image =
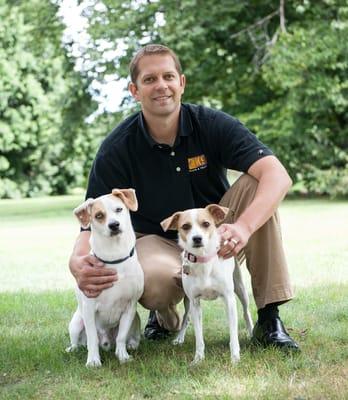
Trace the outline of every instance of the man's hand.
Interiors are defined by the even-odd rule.
[[[114,282],[117,281],[117,272],[113,269],[104,267],[104,263],[99,260],[95,257],[91,255],[73,255],[70,259],[69,266],[71,271],[77,282],[79,289],[88,297],[92,298],[96,297],[105,289],[112,287]]]
[[[223,224],[217,229],[221,237],[221,247],[218,253],[219,256],[225,259],[227,259],[237,255],[245,246],[247,244],[251,234],[247,228],[237,222],[238,223],[232,224]]]

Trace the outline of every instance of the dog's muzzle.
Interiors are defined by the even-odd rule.
[[[110,231],[110,235],[113,236],[118,234],[122,232],[120,228],[120,223],[118,221],[114,221],[110,223],[109,222],[108,227]]]
[[[203,242],[202,244],[203,239],[202,237],[197,235],[198,236],[193,236],[192,238],[193,246],[194,248],[198,248],[203,247]]]

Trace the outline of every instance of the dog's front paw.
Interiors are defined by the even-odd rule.
[[[235,364],[239,362],[240,360],[240,354],[238,353],[234,353],[236,354],[231,354],[231,360],[232,364]]]
[[[116,350],[116,352],[115,354],[121,364],[123,364],[132,361],[133,357],[128,354],[126,350]]]
[[[184,337],[183,337],[179,335],[172,341],[173,346],[174,345],[182,345],[184,342]]]
[[[76,351],[78,348],[78,346],[76,345],[71,345],[64,350],[68,353]]]
[[[133,338],[129,339],[129,340],[127,344],[127,349],[130,350],[136,350],[139,346],[140,341],[135,339],[136,338]]]
[[[86,367],[93,367],[91,368],[100,367],[102,365],[100,359],[96,357],[94,358],[88,358],[86,365]]]
[[[193,360],[190,364],[191,366],[195,366],[202,362],[204,359],[204,354],[196,354]]]

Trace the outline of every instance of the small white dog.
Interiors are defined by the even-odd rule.
[[[204,344],[202,326],[202,315],[200,300],[212,300],[222,296],[226,305],[229,324],[231,360],[236,363],[240,358],[240,350],[238,336],[238,324],[237,311],[234,290],[241,301],[248,332],[251,337],[253,325],[249,309],[249,302],[247,292],[244,285],[238,263],[231,259],[226,260],[219,258],[217,253],[220,247],[220,239],[215,225],[223,221],[228,211],[227,208],[212,204],[203,209],[193,209],[175,213],[160,223],[164,231],[170,230],[178,230],[179,236],[179,244],[183,249],[183,261],[182,278],[184,291],[186,295],[184,300],[185,310],[182,327],[173,344],[183,344],[188,323],[188,311],[192,319],[196,340],[196,350],[193,365],[204,359]]]
[[[87,298],[80,289],[76,289],[78,306],[69,325],[69,330],[71,345],[66,351],[73,351],[80,345],[87,345],[88,355],[86,366],[100,366],[99,343],[106,350],[110,349],[112,340],[116,342],[116,349],[115,353],[120,362],[123,363],[131,359],[126,349],[136,349],[140,341],[140,319],[136,311],[137,303],[143,292],[144,284],[143,270],[139,264],[135,248],[136,239],[128,210],[136,211],[138,206],[135,191],[131,189],[113,189],[111,194],[105,195],[95,199],[89,199],[74,210],[74,212],[83,228],[91,227],[90,245],[92,254],[105,263],[107,267],[116,268],[118,279],[112,287],[104,290],[95,298]]]

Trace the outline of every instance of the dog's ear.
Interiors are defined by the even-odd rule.
[[[176,212],[171,216],[165,219],[160,223],[162,228],[164,231],[171,230],[178,230],[178,222],[181,212]]]
[[[112,195],[113,195],[120,198],[128,208],[129,210],[133,211],[137,211],[138,207],[138,204],[136,196],[135,191],[134,189],[113,189],[112,191]]]
[[[82,228],[86,229],[89,228],[91,220],[91,215],[90,210],[92,205],[94,201],[94,199],[90,198],[83,203],[79,206],[75,208],[73,212],[79,221]]]
[[[226,207],[221,206],[216,204],[212,204],[207,206],[206,207],[206,208],[212,216],[215,222],[215,224],[219,224],[220,223],[224,220],[226,216],[229,211],[230,210]]]

